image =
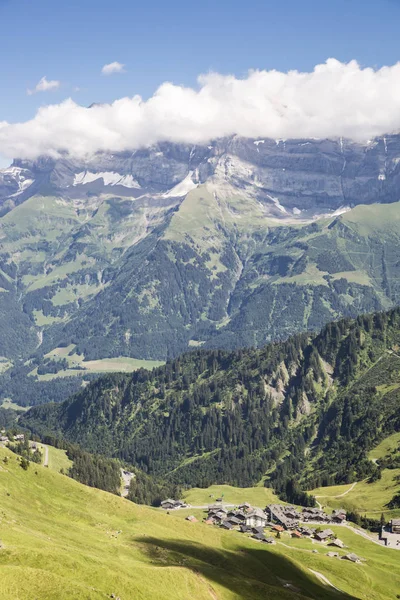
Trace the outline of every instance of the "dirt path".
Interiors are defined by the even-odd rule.
[[[345,496],[353,490],[357,484],[357,482],[354,482],[350,487],[349,489],[344,492],[340,494],[335,496],[331,496],[327,495],[326,496],[322,495],[315,496],[315,498],[325,498],[336,499],[341,498]],[[321,505],[317,500],[317,503],[321,509]]]
[[[47,445],[42,444],[42,446],[44,450],[44,457],[43,466],[48,467],[49,459],[49,449]]]
[[[218,600],[218,597],[214,589],[210,583],[203,577],[197,569],[194,569],[194,572],[201,582],[207,587],[210,597],[214,600]]]
[[[345,496],[354,489],[357,484],[357,482],[354,482],[350,488],[346,491],[339,495],[335,496],[335,498],[340,498]]]
[[[132,472],[126,471],[127,470],[121,468],[121,478],[122,482],[121,491],[121,496],[123,497],[127,497],[129,493],[129,490],[131,481],[135,476],[136,475]]]
[[[318,579],[327,585],[331,587],[337,591],[341,593],[345,593],[344,592],[331,583],[329,579],[321,573],[309,568],[308,570],[314,574]]]

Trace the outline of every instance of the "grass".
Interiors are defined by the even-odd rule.
[[[59,473],[61,469],[66,473],[72,465],[72,461],[68,458],[65,450],[59,449],[48,445],[48,452],[49,452],[48,456],[49,460],[48,465],[49,469],[51,469]]]
[[[395,480],[400,476],[400,469],[386,469],[382,471],[382,478],[371,484],[366,481],[358,482],[352,490],[343,497],[337,497],[350,489],[352,485],[332,486],[312,490],[310,493],[318,497],[320,503],[330,508],[344,508],[348,510],[355,510],[360,513],[378,519],[383,512],[388,519],[393,517],[400,516],[400,509],[389,510],[386,505],[391,500],[394,495],[400,491],[400,482]]]
[[[84,356],[75,353],[71,354],[75,347],[74,343],[67,346],[56,348],[46,354],[44,357],[54,359],[66,359],[70,368],[54,373],[49,373],[37,375],[37,367],[29,374],[33,376],[36,375],[40,381],[48,381],[58,377],[81,376],[87,371],[95,373],[116,372],[131,372],[140,368],[151,369],[165,363],[153,360],[144,360],[127,357],[106,358],[97,360],[86,361]]]
[[[9,398],[5,398],[0,405],[1,408],[21,411],[25,411],[29,410],[30,406],[23,407],[15,403]]]
[[[400,447],[400,432],[391,435],[386,438],[377,446],[369,453],[369,457],[372,461],[372,459],[381,459],[392,453],[392,452]]]
[[[277,546],[267,547],[236,532],[223,532],[218,528],[200,523],[189,523],[177,514],[167,514],[160,510],[135,505],[119,497],[86,487],[54,471],[32,464],[26,472],[20,467],[16,456],[6,449],[0,449],[0,537],[2,541],[0,552],[0,597],[18,600],[102,600],[114,594],[124,600],[279,600],[314,598],[322,600],[349,598],[319,582],[309,569],[322,573],[336,586],[361,600],[386,600],[394,597],[400,586],[397,551],[379,547],[347,530],[340,531],[340,536],[350,549],[368,560],[366,564],[353,564],[325,557],[327,548],[318,546],[318,553],[312,553],[313,545],[307,541],[295,542],[285,535]],[[286,588],[287,583],[298,589],[297,594]]]
[[[227,485],[214,485],[207,488],[192,488],[184,494],[184,499],[192,505],[206,505],[214,503],[217,498],[222,497],[225,503],[238,505],[247,501],[254,506],[263,507],[270,503],[279,502],[278,498],[270,488],[261,487],[239,488]]]

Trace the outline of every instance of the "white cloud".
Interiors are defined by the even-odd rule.
[[[61,84],[61,82],[57,80],[47,80],[46,76],[45,76],[43,77],[42,77],[33,90],[29,89],[28,88],[27,93],[28,95],[32,95],[38,92],[42,92],[51,91],[59,88]]]
[[[111,63],[103,65],[101,73],[102,72],[103,75],[110,75],[116,73],[121,73],[125,72],[125,68],[124,70],[125,65],[116,61]]]
[[[311,73],[267,71],[252,71],[243,79],[213,73],[199,77],[199,87],[195,89],[164,83],[147,102],[138,96],[119,99],[109,105],[95,105],[90,108],[80,106],[70,99],[58,104],[41,107],[32,120],[13,124],[0,121],[0,152],[10,157],[33,158],[43,154],[56,156],[63,152],[80,158],[98,151],[116,151],[129,150],[167,140],[178,142],[205,143],[214,138],[234,134],[248,137],[279,138],[313,137],[318,138],[343,136],[357,140],[367,140],[375,136],[400,130],[400,63],[377,70],[362,68],[354,61],[344,64],[330,58],[325,64],[317,65]]]

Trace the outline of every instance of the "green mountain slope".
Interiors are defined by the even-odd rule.
[[[252,197],[216,196],[204,185],[190,192],[178,205],[172,201],[147,201],[102,194],[81,202],[50,196],[34,196],[2,217],[1,265],[0,321],[2,325],[0,352],[9,362],[0,382],[0,398],[10,398],[24,406],[65,398],[96,372],[126,368],[130,359],[163,360],[196,346],[232,349],[244,346],[261,346],[272,340],[285,338],[298,331],[317,330],[330,320],[343,316],[354,317],[361,313],[388,309],[400,301],[400,203],[361,205],[342,215],[310,222],[280,221],[264,215],[262,206]],[[47,369],[45,356],[57,359],[61,347],[70,347],[73,358],[66,364],[60,360]],[[115,363],[93,362],[114,357]]]
[[[314,554],[303,545],[310,541],[294,543],[289,537],[268,548],[237,532],[224,532],[217,528],[198,523],[187,522],[180,516],[136,505],[113,495],[83,486],[67,477],[40,466],[31,465],[27,471],[21,469],[15,455],[0,448],[0,596],[6,598],[53,600],[95,600],[119,596],[123,600],[186,600],[190,598],[210,600],[303,599],[357,598],[364,600],[386,600],[393,597],[400,583],[396,570],[396,553],[376,546],[347,530],[340,533],[349,549],[367,560],[366,566],[327,558],[325,548]],[[343,592],[338,592],[320,581],[310,570],[323,575]],[[296,589],[296,593],[286,587],[288,583]]]
[[[41,434],[52,433],[80,443],[85,448],[122,458],[148,472],[184,484],[203,487],[217,482],[246,486],[254,484],[267,474],[276,489],[283,492],[288,481],[294,477],[307,487],[352,481],[373,474],[377,467],[367,458],[367,452],[384,437],[400,429],[400,357],[397,353],[400,345],[400,308],[389,311],[328,324],[318,335],[303,334],[292,337],[286,342],[271,344],[259,350],[253,349],[232,352],[196,350],[150,372],[141,370],[131,375],[116,374],[101,378],[64,403],[35,407],[20,418],[20,423]]]

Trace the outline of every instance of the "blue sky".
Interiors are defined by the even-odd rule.
[[[59,102],[70,95],[83,106],[95,102],[109,102],[122,96],[139,94],[146,98],[164,81],[193,86],[198,74],[211,70],[243,76],[250,68],[287,70],[292,69],[309,70],[331,56],[345,62],[355,57],[363,66],[379,67],[400,60],[399,36],[400,0],[229,0],[206,0],[196,3],[178,0],[137,2],[130,0],[107,1],[101,0],[0,0],[1,35],[0,40],[1,73],[0,120],[14,122],[32,117],[41,104]],[[27,96],[26,89],[34,87],[42,76],[62,82],[59,89]],[[101,75],[102,65],[118,60],[126,65],[126,72],[106,77]]]

